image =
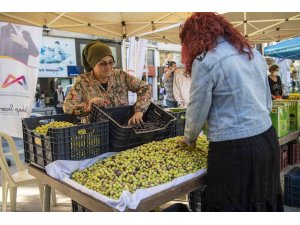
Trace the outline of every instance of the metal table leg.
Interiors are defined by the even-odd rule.
[[[43,212],[50,212],[50,203],[51,191],[51,187],[49,185],[45,184],[44,185],[44,195],[43,208]]]

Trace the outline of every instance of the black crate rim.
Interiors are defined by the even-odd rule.
[[[93,105],[93,109],[99,110],[105,115],[106,119],[112,122],[113,122],[113,124],[119,128],[132,132],[133,130],[134,134],[146,134],[146,133],[162,131],[169,127],[171,123],[175,122],[178,119],[168,112],[165,111],[159,107],[152,103],[151,102],[150,106],[155,107],[155,105],[158,109],[163,111],[173,118],[167,122],[164,126],[163,128],[153,129],[152,130],[139,132],[135,130],[132,126],[126,127],[119,125],[119,123],[104,111],[105,109],[105,108],[94,106],[96,105]],[[134,107],[134,105],[129,105],[131,106],[123,106],[113,107],[114,110],[123,109],[131,107]],[[146,111],[144,115],[147,113]]]
[[[284,175],[284,176],[288,178],[292,178],[298,180],[300,180],[300,167],[296,167],[292,168],[289,172]]]

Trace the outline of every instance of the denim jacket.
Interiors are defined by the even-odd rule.
[[[221,37],[217,39],[217,46],[213,49],[204,54],[198,56],[194,61],[192,67],[192,80],[190,90],[190,101],[187,107],[185,131],[185,138],[188,143],[193,143],[197,138],[206,120],[208,125],[207,135],[208,141],[215,142],[245,138],[259,134],[270,128],[272,124],[269,114],[271,110],[272,104],[267,75],[267,66],[263,57],[256,49],[252,49],[254,55],[253,59],[249,60],[248,55],[239,53],[237,49]]]

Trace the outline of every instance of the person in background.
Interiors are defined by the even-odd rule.
[[[291,60],[290,65],[290,73],[293,73],[293,71],[296,71],[297,74],[297,68],[295,64],[295,60]]]
[[[173,91],[173,90],[174,72],[176,68],[176,64],[174,61],[170,61],[169,63],[168,61],[168,67],[166,71],[163,75],[162,81],[163,81],[166,92],[166,104],[168,108],[174,108],[178,107],[178,104],[176,100],[175,99]]]
[[[53,96],[53,102],[56,112],[56,114],[62,114],[64,113],[63,109],[64,99],[65,101],[65,96],[64,94],[62,85],[58,85],[57,88],[58,89],[54,92],[52,98]]]
[[[291,74],[291,83],[292,91],[293,93],[297,93],[299,90],[299,79],[298,81],[297,71],[295,70],[293,70]]]
[[[121,70],[115,69],[113,68],[115,61],[109,46],[99,41],[90,41],[85,47],[82,53],[83,62],[83,66],[86,72],[78,76],[67,97],[64,104],[64,112],[68,114],[72,114],[84,117],[88,116],[92,109],[92,104],[102,107],[109,107],[126,106],[129,104],[128,99],[128,91],[137,93],[137,100],[134,109],[134,115],[129,119],[128,124],[139,124],[143,122],[142,117],[147,110],[151,102],[151,87],[145,82]]]
[[[180,107],[186,108],[189,101],[189,96],[191,81],[191,77],[185,73],[185,69],[183,68],[176,68],[175,72],[173,73],[175,74],[174,81],[173,90],[175,99],[178,103]]]
[[[46,106],[45,101],[45,95],[43,91],[42,90],[40,97],[41,103],[44,108]]]
[[[271,65],[269,69],[270,75],[268,76],[268,80],[271,93],[272,98],[273,100],[278,98],[282,98],[283,92],[282,87],[282,83],[281,79],[279,75],[279,66],[275,64],[273,65]]]
[[[40,107],[40,93],[39,89],[36,89],[35,98],[35,107]]]
[[[207,175],[207,187],[205,193],[205,211],[283,211],[283,204],[280,181],[280,149],[276,132],[269,116],[272,104],[265,59],[236,28],[222,16],[216,13],[203,13],[197,12],[187,19],[182,28],[180,35],[182,46],[182,57],[188,74],[191,74],[190,100],[187,107],[184,137],[179,144],[195,146],[197,138],[206,120],[208,125],[207,136],[209,143]]]

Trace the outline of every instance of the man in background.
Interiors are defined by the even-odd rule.
[[[65,95],[64,94],[62,85],[58,85],[56,91],[54,91],[53,96],[53,102],[56,112],[56,114],[61,114],[65,113],[63,111],[63,106],[65,98]]]

